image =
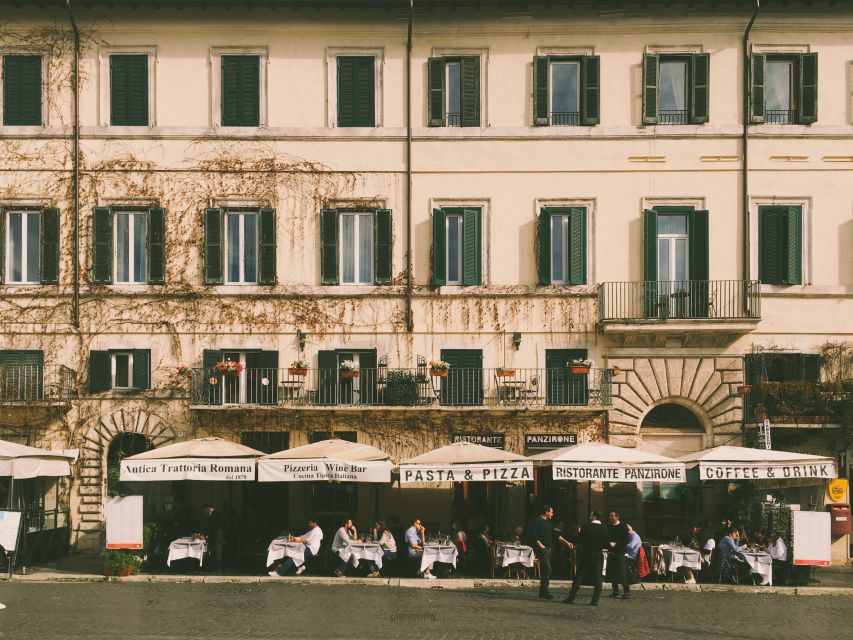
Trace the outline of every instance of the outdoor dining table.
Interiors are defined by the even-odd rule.
[[[200,539],[195,539],[190,536],[176,539],[170,543],[166,562],[167,566],[171,566],[171,561],[189,558],[193,558],[199,561],[199,566],[203,566],[203,561],[204,555],[207,551],[207,544],[206,540]]]
[[[534,566],[534,551],[532,547],[524,545],[501,543],[496,546],[495,552],[497,563],[502,567],[507,567],[513,564],[519,563],[526,567],[531,568]]]
[[[382,568],[383,560],[383,548],[377,543],[349,543],[339,551],[339,557],[343,562],[347,562],[352,558],[352,563],[353,567],[358,567],[361,560],[367,560],[373,562],[379,570]]]
[[[432,569],[434,563],[437,562],[451,564],[455,569],[458,555],[457,547],[452,544],[446,544],[428,543],[423,546],[423,554],[420,567],[421,572]]]
[[[751,573],[758,575],[762,578],[761,585],[772,585],[772,559],[769,553],[763,552],[740,551],[750,567]]]
[[[667,572],[674,573],[681,567],[685,567],[694,570],[701,570],[701,556],[700,551],[685,547],[671,547],[668,545],[652,546],[652,568],[659,576]]]
[[[269,544],[266,566],[270,566],[276,561],[289,556],[297,567],[305,563],[304,557],[306,546],[300,542],[290,542],[287,537],[277,537]]]

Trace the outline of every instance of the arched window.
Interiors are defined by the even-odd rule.
[[[655,407],[644,417],[641,427],[642,430],[657,432],[682,432],[703,433],[704,429],[698,417],[688,408],[674,403],[667,403]]]

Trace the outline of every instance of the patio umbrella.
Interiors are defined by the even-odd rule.
[[[336,439],[330,439],[290,449],[265,456],[258,461],[258,481],[263,482],[320,481],[324,480],[375,483],[390,483],[392,463],[389,454],[372,446]]]
[[[531,459],[538,462],[551,464],[553,479],[560,480],[601,481],[618,483],[653,482],[680,483],[686,482],[685,463],[671,458],[634,448],[626,448],[600,443],[585,443],[553,450],[532,456]]]
[[[400,483],[427,482],[498,481],[502,482],[532,480],[532,462],[526,456],[465,441],[445,446],[404,461],[400,466]]]
[[[10,477],[14,480],[19,480],[47,476],[51,477],[62,476],[67,476],[71,474],[70,466],[77,458],[78,450],[58,451],[51,451],[0,440],[0,477]]]
[[[263,452],[221,438],[209,437],[171,444],[129,457],[121,461],[120,481],[163,481],[186,480],[225,481],[251,481],[255,479],[256,459],[264,455]]]
[[[720,446],[679,457],[690,468],[698,468],[700,480],[796,480],[809,479],[830,480],[836,477],[834,460],[830,457],[790,452],[733,446]]]

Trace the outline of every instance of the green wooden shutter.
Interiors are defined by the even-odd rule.
[[[765,65],[766,59],[765,54],[753,53],[751,60],[751,113],[750,115],[752,123],[763,123],[765,114]]]
[[[433,209],[432,263],[433,279],[433,286],[442,286],[446,284],[446,213],[441,209]]]
[[[787,238],[788,207],[768,206],[759,208],[759,278],[762,283],[780,285],[785,283],[787,272]]]
[[[42,284],[57,284],[59,273],[59,250],[60,220],[59,209],[55,208],[42,209],[40,229],[41,236],[40,259],[40,280]]]
[[[799,124],[811,124],[817,121],[818,113],[818,53],[806,53],[800,55],[799,66],[800,73],[799,84]]]
[[[148,126],[149,122],[148,71],[148,55],[110,55],[110,94],[111,100],[110,123],[115,126]]]
[[[375,58],[371,56],[349,57],[342,56],[337,58],[337,74],[338,108],[337,127],[375,127]]]
[[[651,54],[644,54],[643,59],[643,81],[642,122],[645,124],[656,124],[658,119],[657,117],[658,103],[658,88],[659,60],[657,55]]]
[[[224,359],[224,353],[220,350],[209,350],[205,349],[203,352],[202,370],[204,389],[203,393],[207,404],[223,404],[223,375],[214,369],[215,364]],[[214,380],[217,384],[211,384],[210,380]]]
[[[89,382],[88,387],[90,392],[97,392],[110,390],[112,382],[111,367],[111,357],[109,351],[94,351],[90,351],[89,372]]]
[[[475,56],[461,58],[460,62],[461,72],[461,127],[481,127],[480,118],[480,58]]]
[[[323,209],[321,213],[320,227],[321,243],[321,285],[337,285],[339,281],[338,274],[339,256],[338,245],[339,221],[338,209]]]
[[[222,126],[257,127],[260,123],[260,57],[255,55],[222,55],[221,60],[221,122]]]
[[[35,55],[4,55],[3,60],[3,124],[7,126],[37,126],[42,124],[42,57]]]
[[[216,208],[205,209],[204,216],[204,276],[206,284],[222,284],[224,267],[224,217],[222,209]]]
[[[580,207],[572,207],[569,211],[569,267],[568,282],[573,285],[581,285],[587,283],[586,274],[586,208]]]
[[[534,113],[533,124],[539,126],[546,126],[550,124],[549,91],[550,59],[546,56],[535,56],[533,63],[533,78],[534,82],[533,95],[534,104],[533,113]]]
[[[480,209],[471,209],[465,208],[463,212],[463,270],[462,285],[482,285],[482,246],[481,213]]]
[[[654,210],[645,210],[643,217],[644,240],[643,251],[644,260],[643,265],[644,281],[657,281],[657,249],[658,227],[658,213]]]
[[[552,210],[547,208],[542,208],[540,212],[538,223],[537,259],[539,284],[544,286],[552,284],[551,263],[551,226]]]
[[[581,103],[582,119],[581,121],[583,125],[592,126],[599,124],[600,120],[600,60],[599,56],[582,56],[582,71],[581,75],[582,85]]]
[[[787,207],[787,238],[786,247],[787,251],[786,272],[786,284],[794,285],[802,284],[802,212],[801,207],[797,206]]]
[[[150,375],[151,354],[150,350],[144,349],[134,349],[132,352],[133,357],[132,378],[132,386],[134,389],[145,390],[151,388]]]
[[[92,239],[92,281],[97,284],[108,284],[112,283],[113,259],[113,214],[112,209],[104,207],[97,207],[93,209],[92,228]]]
[[[428,124],[432,127],[438,127],[445,126],[445,65],[444,58],[430,58],[428,61],[428,95],[429,119]]]
[[[258,250],[258,284],[274,285],[276,281],[276,225],[275,210],[270,208],[260,208],[259,213]]]
[[[163,208],[153,207],[148,209],[148,235],[147,239],[148,265],[148,284],[165,284],[165,213]]]
[[[378,358],[377,350],[358,351],[360,372],[358,404],[379,404],[379,397],[377,384],[378,370]]]
[[[355,114],[355,105],[354,68],[356,65],[355,58],[339,56],[337,60],[337,126],[342,127],[353,127],[356,119]]]
[[[709,213],[705,210],[696,210],[689,216],[689,279],[696,281],[707,281],[709,277]]]
[[[338,359],[337,352],[333,350],[320,350],[318,354],[318,404],[323,405],[333,405],[337,403],[337,395],[339,375],[338,368]]]
[[[696,54],[691,57],[691,81],[690,122],[693,124],[703,124],[708,122],[709,118],[709,54]]]
[[[392,214],[390,210],[381,209],[376,211],[374,219],[374,240],[375,244],[374,253],[374,274],[375,284],[382,285],[391,284],[393,275],[392,268]]]

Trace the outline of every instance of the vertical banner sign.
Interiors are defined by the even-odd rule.
[[[143,496],[127,496],[110,498],[106,506],[106,549],[143,549]]]

